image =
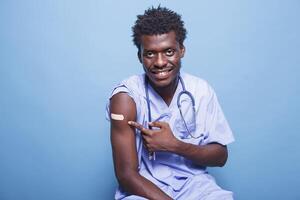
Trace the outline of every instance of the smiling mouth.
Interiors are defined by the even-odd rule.
[[[170,73],[173,69],[171,68],[165,68],[167,69],[157,70],[151,70],[151,73],[154,74],[157,79],[164,79],[168,77]]]

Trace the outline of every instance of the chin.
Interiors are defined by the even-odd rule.
[[[173,85],[175,78],[176,77],[170,77],[166,79],[160,79],[162,80],[156,79],[150,79],[153,87],[158,88],[167,88]]]
[[[169,86],[173,84],[171,83],[174,81],[166,80],[160,80],[162,81],[157,81],[156,84],[157,88],[158,87],[164,88]]]

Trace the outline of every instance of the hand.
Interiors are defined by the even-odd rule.
[[[149,152],[162,151],[172,151],[176,145],[177,139],[173,134],[170,128],[168,123],[164,122],[157,122],[159,121],[149,123],[149,126],[159,128],[154,130],[145,128],[140,124],[136,122],[132,121],[129,121],[128,124],[140,130],[142,134],[142,136],[144,140],[144,144],[148,150]]]

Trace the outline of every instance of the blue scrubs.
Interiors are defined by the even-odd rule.
[[[226,145],[234,141],[233,135],[219,104],[215,93],[211,86],[205,81],[199,78],[186,73],[180,73],[187,91],[191,92],[195,100],[196,118],[191,114],[192,105],[188,96],[184,96],[180,99],[183,111],[182,111],[188,127],[196,139],[188,135],[177,106],[177,97],[183,86],[179,83],[169,107],[164,101],[149,84],[148,87],[152,120],[158,119],[162,121],[168,122],[175,137],[182,141],[198,145],[203,145],[214,142]],[[142,138],[139,131],[137,129],[136,136],[137,151],[139,162],[139,173],[154,183],[166,193],[174,199],[202,199],[213,200],[232,199],[232,192],[221,189],[215,182],[214,178],[208,174],[205,167],[199,167],[189,160],[175,154],[164,152],[156,152],[156,160],[149,160],[149,155],[146,149],[143,147]],[[114,88],[110,97],[120,92],[125,92],[135,101],[137,112],[137,122],[144,125],[146,128],[148,121],[148,111],[145,91],[144,74],[143,75],[133,76],[123,81]],[[118,188],[115,195],[115,199],[145,199],[134,195],[129,195],[122,191],[122,188]],[[107,119],[109,119],[109,107],[107,104]]]

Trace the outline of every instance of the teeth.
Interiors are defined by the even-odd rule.
[[[165,71],[161,72],[159,72],[158,75],[163,76],[164,76],[168,73]]]
[[[154,70],[151,72],[155,73],[168,72],[172,70],[170,69],[164,69],[162,70]]]

